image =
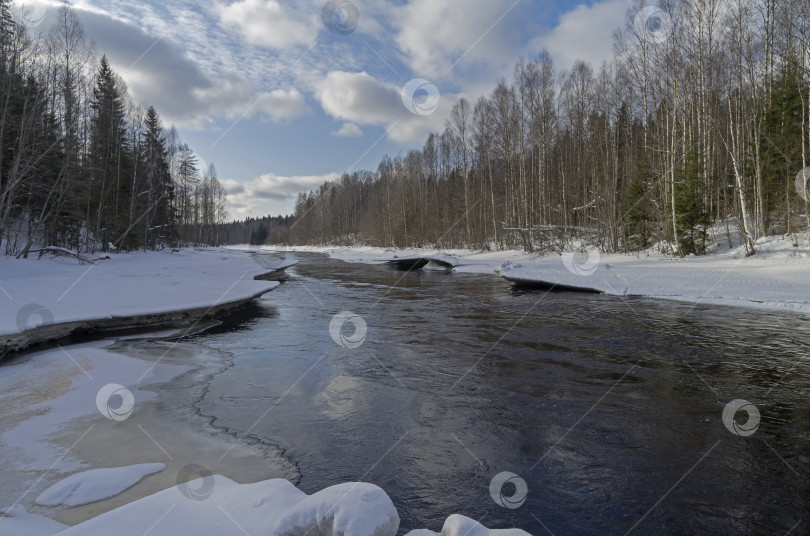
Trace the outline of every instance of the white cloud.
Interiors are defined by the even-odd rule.
[[[382,83],[365,72],[355,73],[340,71],[332,71],[316,86],[316,96],[327,113],[336,118],[347,121],[363,124],[374,124],[378,125],[391,122],[403,117],[406,112],[401,102],[399,89],[394,86]]]
[[[276,0],[242,0],[229,5],[221,6],[217,10],[221,21],[226,26],[238,29],[249,43],[272,49],[280,50],[292,46],[302,45],[308,47],[314,45],[321,27],[319,20],[311,14],[307,15],[287,5],[282,4]]]
[[[506,59],[513,58],[514,49],[509,43],[516,37],[507,31],[510,25],[504,20],[509,18],[517,4],[514,0],[414,0],[397,9],[393,22],[399,29],[396,41],[407,62],[416,75],[426,77],[441,77],[459,60],[461,66],[473,62],[482,62],[500,67]]]
[[[603,61],[610,61],[613,57],[613,31],[624,24],[628,5],[627,0],[607,0],[590,6],[580,5],[561,16],[559,24],[550,32],[531,41],[529,48],[535,52],[544,48],[548,50],[557,65],[562,68],[570,68],[578,58],[590,63],[597,69]]]
[[[347,122],[342,125],[340,129],[331,133],[334,137],[362,137],[363,133],[359,126],[354,123]]]
[[[215,110],[220,110],[221,114],[230,119],[241,117],[250,117],[257,114],[261,115],[264,119],[275,122],[281,122],[311,113],[311,109],[307,106],[304,96],[295,88],[286,90],[278,89],[267,92],[258,92],[251,84],[241,80],[233,81],[223,80],[212,86],[195,92],[198,101],[206,107]]]
[[[339,174],[333,173],[323,175],[301,176],[281,176],[269,173],[248,182],[241,182],[231,179],[226,179],[221,181],[228,193],[232,218],[239,219],[250,216],[279,215],[286,215],[292,213],[295,200],[299,192],[305,192],[316,189],[326,182],[339,179]]]
[[[381,126],[388,128],[388,139],[398,143],[408,143],[422,141],[429,133],[443,128],[443,118],[448,116],[449,109],[456,98],[455,94],[443,96],[435,113],[427,116],[420,116],[410,113],[404,106],[399,88],[379,81],[365,72],[355,73],[340,71],[332,71],[317,85],[316,96],[324,110],[334,118],[357,124]]]

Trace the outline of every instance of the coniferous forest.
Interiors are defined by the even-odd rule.
[[[227,218],[226,194],[213,165],[199,170],[199,160],[173,127],[166,129],[153,106],[132,103],[123,80],[113,71],[105,56],[97,52],[85,36],[80,20],[66,4],[59,9],[57,22],[43,34],[34,37],[26,28],[25,13],[12,13],[11,0],[0,0],[0,237],[3,253],[24,257],[41,246],[65,248],[75,252],[122,251],[159,248],[181,244],[216,244],[221,242],[219,225]]]
[[[292,243],[366,244],[391,247],[434,245],[445,247],[494,248],[522,246],[531,251],[558,251],[582,243],[608,251],[636,251],[654,246],[676,255],[704,252],[712,223],[719,243],[744,243],[748,254],[755,254],[755,239],[772,234],[789,234],[809,227],[808,196],[797,176],[810,162],[810,4],[805,0],[676,0],[662,5],[665,13],[644,20],[644,10],[629,10],[625,27],[614,32],[614,60],[597,67],[578,61],[569,70],[556,67],[548,53],[516,62],[512,81],[500,80],[490,95],[471,102],[462,98],[455,103],[443,131],[429,135],[421,149],[383,159],[375,173],[354,172],[298,198],[291,235]]]

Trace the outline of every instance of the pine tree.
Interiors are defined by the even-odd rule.
[[[766,229],[768,225],[768,215],[776,210],[782,214],[785,227],[784,232],[790,232],[791,228],[790,207],[792,202],[798,204],[800,200],[795,197],[794,179],[796,174],[802,167],[802,159],[801,144],[796,142],[801,139],[803,105],[801,71],[797,61],[790,58],[783,67],[776,81],[769,105],[764,117],[763,134],[764,143],[761,156],[763,172]]]
[[[93,114],[90,133],[90,170],[94,196],[92,200],[95,237],[105,251],[111,242],[115,241],[114,247],[129,249],[138,241],[139,235],[129,233],[131,218],[130,203],[132,180],[132,161],[130,151],[127,145],[125,115],[123,96],[117,78],[110,67],[107,58],[103,55],[97,72],[91,107]]]
[[[154,107],[150,106],[147,110],[144,122],[145,132],[141,140],[139,170],[137,174],[140,180],[136,196],[137,200],[135,212],[142,221],[140,225],[142,232],[142,247],[145,249],[149,247],[163,246],[175,239],[174,219],[171,206],[174,195],[174,187],[170,171],[167,152],[160,119]]]

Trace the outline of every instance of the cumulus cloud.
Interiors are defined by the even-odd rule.
[[[222,184],[228,193],[232,216],[236,218],[251,216],[273,214],[288,214],[292,212],[298,193],[316,189],[321,186],[324,182],[336,180],[340,177],[336,172],[324,175],[300,176],[281,176],[273,173],[269,173],[247,182],[241,182],[231,179],[221,180]]]
[[[607,0],[593,5],[580,5],[560,17],[559,24],[550,32],[531,41],[529,48],[536,51],[546,48],[560,67],[570,68],[577,59],[581,59],[597,67],[604,61],[610,61],[613,56],[613,31],[624,24],[628,4],[626,0]]]
[[[316,95],[325,111],[333,117],[352,122],[364,124],[384,124],[403,117],[406,112],[403,107],[398,87],[382,83],[365,72],[353,73],[341,71],[332,71],[317,85]]]
[[[480,63],[501,66],[505,60],[514,57],[515,34],[507,31],[510,26],[503,20],[516,13],[512,10],[519,4],[513,0],[413,0],[397,9],[393,22],[398,28],[396,42],[412,70],[420,76],[429,77],[442,77],[457,63]]]
[[[362,137],[363,133],[359,126],[355,123],[347,122],[342,125],[340,129],[331,133],[334,137]]]
[[[316,85],[316,97],[325,111],[334,118],[361,125],[372,125],[386,127],[388,139],[400,143],[419,141],[432,131],[441,129],[448,109],[457,96],[449,95],[442,98],[438,108],[434,114],[422,116],[412,114],[405,107],[402,100],[401,88],[380,81],[365,72],[355,73],[340,71],[332,71]]]
[[[298,11],[290,6],[282,4],[276,0],[242,0],[229,5],[219,6],[217,10],[221,21],[224,25],[237,29],[249,43],[277,50],[293,46],[301,45],[309,47],[314,45],[320,28],[318,19],[311,14],[307,15]]]

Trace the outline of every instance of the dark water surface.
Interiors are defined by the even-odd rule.
[[[362,480],[384,487],[400,513],[402,532],[418,527],[439,530],[446,516],[458,512],[494,528],[519,527],[533,534],[788,534],[810,534],[810,323],[807,316],[603,296],[516,290],[495,276],[429,272],[404,274],[381,267],[347,263],[304,254],[291,279],[259,302],[253,318],[194,337],[194,341],[232,354],[235,365],[214,377],[200,409],[232,432],[255,436],[281,446],[300,471],[299,487],[309,494],[339,482]],[[330,320],[340,311],[353,311],[369,326],[364,343],[356,349],[340,347],[329,335]],[[732,434],[721,420],[725,405],[736,398],[752,402],[762,415],[756,433],[748,437]],[[492,478],[505,471],[519,475],[529,488],[525,503],[517,509],[497,505],[490,492]],[[517,488],[508,482],[502,490],[508,498]],[[745,424],[746,412],[739,411],[738,422]]]

